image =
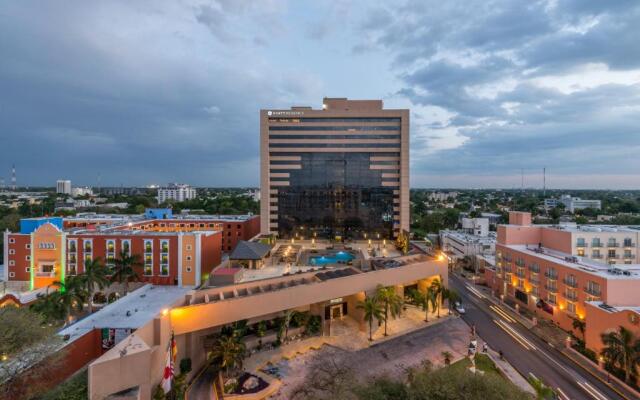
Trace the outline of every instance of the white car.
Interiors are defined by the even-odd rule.
[[[466,310],[464,308],[461,303],[457,302],[456,302],[455,306],[455,310],[460,314],[465,314]]]

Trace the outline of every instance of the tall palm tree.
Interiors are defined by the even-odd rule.
[[[378,300],[374,297],[366,297],[364,301],[359,301],[356,308],[364,310],[364,319],[368,322],[369,326],[369,341],[373,341],[372,334],[373,319],[382,320],[383,316],[383,310]]]
[[[40,294],[38,295],[36,300],[30,305],[30,310],[39,314],[43,316],[45,322],[51,323],[52,322],[59,321],[64,319],[64,312],[60,306],[57,296],[53,296],[53,294],[58,292],[52,292],[51,294],[47,293],[46,295]]]
[[[431,286],[428,286],[426,292],[424,295],[424,307],[428,315],[429,306],[430,308],[431,306],[431,311],[434,312],[438,309],[438,294],[437,289]],[[438,316],[439,318],[439,313]]]
[[[447,301],[449,313],[450,314],[456,302],[460,301],[460,296],[454,289],[444,288],[442,294],[443,299],[446,299]]]
[[[625,377],[625,382],[629,382],[631,375],[636,373],[636,367],[640,362],[640,339],[636,338],[632,332],[621,325],[617,331],[601,334],[601,339],[605,347],[601,352],[602,356],[611,364],[618,367],[624,371]]]
[[[376,294],[375,296],[382,305],[384,312],[384,336],[388,336],[387,331],[387,322],[390,316],[393,318],[395,318],[400,314],[402,309],[403,301],[402,297],[397,294],[394,287],[385,287],[382,285],[378,285],[376,289]]]
[[[411,296],[415,304],[425,310],[425,322],[429,322],[428,318],[429,310],[429,294],[427,289],[427,293],[423,293],[417,290],[411,291]]]
[[[52,286],[57,286],[59,290],[51,294],[58,302],[63,314],[65,320],[76,311],[79,312],[83,310],[84,303],[87,298],[87,295],[82,276],[70,276],[65,279],[65,282],[55,281]]]
[[[434,311],[437,311],[437,317],[440,318],[440,306],[442,299],[441,299],[444,287],[441,283],[440,279],[437,278],[432,280],[429,289],[431,290],[433,298],[432,302],[433,308],[434,306]]]
[[[93,314],[93,298],[94,290],[96,286],[101,290],[110,283],[109,279],[107,277],[107,273],[105,265],[101,261],[99,257],[94,259],[85,261],[84,274],[79,275],[85,285],[88,299],[89,312]]]
[[[572,322],[572,328],[581,332],[582,339],[584,340],[584,336],[586,327],[586,322],[583,320],[578,318],[574,318]]]
[[[222,335],[215,344],[210,357],[217,362],[220,368],[225,368],[225,374],[228,375],[230,369],[238,368],[242,368],[244,359],[246,352],[246,346],[241,340],[241,339],[233,335],[229,336]]]
[[[131,255],[125,251],[121,251],[119,255],[115,260],[115,264],[111,278],[111,282],[124,284],[124,295],[126,296],[128,292],[128,286],[129,282],[139,281],[140,277],[139,270],[142,266],[139,255],[135,254]]]
[[[284,340],[281,341],[285,344],[288,338],[288,334],[292,318],[294,316],[295,312],[294,310],[287,310],[284,315],[282,323],[284,331]]]

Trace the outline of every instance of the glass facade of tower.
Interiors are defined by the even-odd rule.
[[[371,153],[300,153],[300,169],[290,170],[288,178],[272,178],[272,180],[287,179],[290,186],[277,188],[277,212],[278,236],[285,238],[305,236],[329,237],[342,236],[350,238],[363,238],[365,234],[388,238],[393,237],[393,216],[394,192],[393,187],[383,187],[381,182],[397,180],[382,177],[382,170],[371,169]]]

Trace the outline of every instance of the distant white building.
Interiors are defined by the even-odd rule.
[[[437,201],[441,202],[445,201],[449,199],[456,199],[458,195],[458,192],[452,191],[450,192],[433,192],[429,194],[428,199],[431,201]]]
[[[73,203],[75,208],[85,208],[94,206],[94,204],[92,204],[91,200],[85,199],[80,199],[78,200],[74,200],[74,202]]]
[[[65,194],[70,195],[72,190],[71,185],[71,181],[69,180],[57,180],[56,185],[56,193],[59,194]]]
[[[71,189],[71,193],[72,197],[91,196],[93,196],[93,191],[91,188],[87,187],[75,187]]]
[[[481,236],[468,233],[461,231],[444,230],[440,232],[440,240],[441,248],[450,262],[454,262],[467,256],[474,262],[477,256],[482,255],[490,256],[495,254],[495,248],[497,237],[495,232],[490,232],[485,236]]]
[[[484,237],[488,236],[489,232],[489,218],[462,218],[461,223],[461,227],[463,232],[477,236]]]
[[[196,190],[189,185],[184,184],[180,184],[174,183],[166,187],[162,187],[158,188],[158,193],[157,197],[159,203],[163,203],[168,200],[179,202],[194,199],[196,196]]]
[[[545,199],[544,204],[546,209],[556,207],[560,204],[563,204],[566,210],[573,213],[577,210],[592,208],[597,210],[601,209],[601,200],[591,200],[583,199],[569,195],[563,195],[558,199]]]

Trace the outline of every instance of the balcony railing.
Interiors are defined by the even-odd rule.
[[[555,272],[545,271],[545,274],[544,274],[546,278],[554,280],[557,280],[558,276],[557,272]]]
[[[626,242],[625,240],[624,245],[624,247],[635,247],[635,244],[632,242]]]
[[[55,271],[47,272],[37,271],[35,274],[36,277],[44,277],[51,278],[55,277]]]
[[[532,264],[533,265],[529,265],[529,268],[530,272],[535,273],[539,273],[540,271],[540,267],[538,265]]]
[[[565,298],[570,301],[577,301],[578,299],[578,297],[576,293],[567,292],[566,294],[565,292]]]
[[[601,254],[592,254],[591,258],[596,259],[602,259],[603,257],[603,255]]]
[[[529,278],[529,282],[533,285],[539,285],[540,282],[539,279],[535,278],[531,278],[530,280]]]
[[[525,264],[523,260],[516,260],[515,264],[520,267],[524,267]]]
[[[571,287],[575,288],[579,287],[578,286],[577,280],[573,279],[567,279],[566,277],[563,281],[564,284]]]
[[[601,291],[602,290],[587,286],[584,289],[585,292],[590,295],[596,297],[600,297],[601,295]]]
[[[624,254],[624,259],[633,259],[634,257],[634,255],[632,254]]]
[[[525,278],[525,273],[522,271],[518,271],[514,274],[519,278],[525,279],[523,278]]]
[[[576,245],[576,247],[587,247],[587,243],[585,242],[577,242]]]
[[[591,247],[598,248],[603,247],[601,242],[592,242]]]
[[[608,254],[607,257],[609,259],[617,259],[619,258],[618,254]]]
[[[557,293],[558,291],[558,290],[557,286],[553,285],[551,285],[545,284],[544,287],[547,291],[554,293]]]
[[[606,247],[615,248],[619,247],[619,244],[616,242],[610,242],[606,245],[608,246]]]

